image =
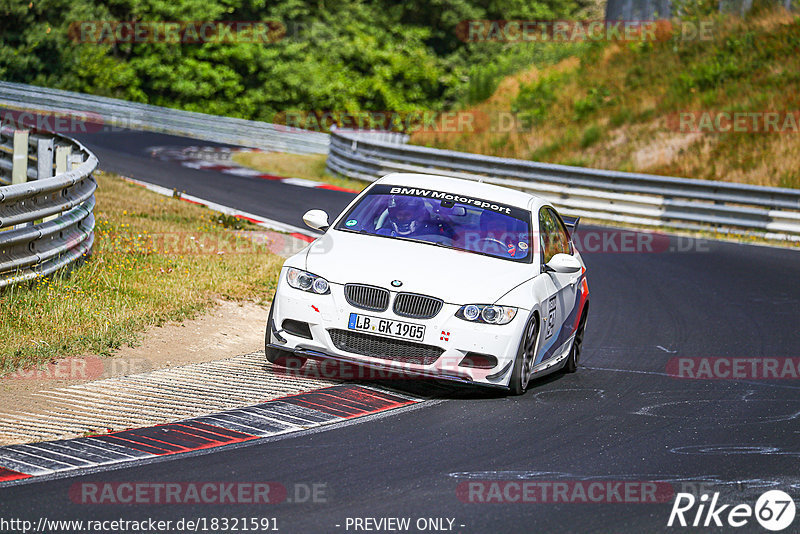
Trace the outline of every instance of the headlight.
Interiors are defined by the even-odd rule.
[[[507,324],[513,320],[517,312],[517,308],[505,306],[470,304],[461,307],[456,313],[456,317],[468,321],[481,323],[502,325]]]
[[[463,318],[470,321],[474,321],[479,318],[481,313],[481,309],[476,305],[467,305],[462,308],[463,312]]]
[[[330,293],[329,284],[325,279],[316,275],[294,268],[287,269],[287,281],[290,286],[294,288],[322,295]]]

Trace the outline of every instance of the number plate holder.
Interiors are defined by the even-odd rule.
[[[349,317],[348,328],[350,330],[410,341],[420,342],[424,339],[425,333],[425,325],[418,324],[355,313],[351,313]]]

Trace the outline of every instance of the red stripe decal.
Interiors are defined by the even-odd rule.
[[[332,402],[347,409],[356,409],[363,412],[368,412],[377,408],[382,408],[395,405],[394,403],[378,400],[373,398],[369,398],[364,393],[357,391],[350,392],[345,390],[328,392],[320,393],[332,398]]]
[[[152,446],[138,441],[134,439],[120,437],[113,434],[109,434],[107,435],[94,437],[96,439],[108,442],[142,452],[154,455],[163,455],[171,452],[165,448]]]
[[[381,395],[374,391],[366,389],[360,389],[358,390],[340,390],[337,393],[343,397],[357,401],[373,408],[388,405],[394,405],[405,400],[399,397]]]
[[[243,440],[250,437],[251,435],[211,425],[197,421],[185,421],[180,423],[176,423],[176,426],[183,427],[193,431],[201,431],[233,440]]]
[[[322,184],[316,187],[319,188],[338,191],[350,193],[360,193],[360,191],[358,190],[341,187],[328,184]]]
[[[0,467],[0,482],[4,482],[29,478],[31,477],[31,475],[20,473],[6,468]]]
[[[352,413],[343,409],[338,409],[324,402],[316,402],[306,399],[297,399],[288,402],[319,411],[343,418],[347,418],[352,417]]]
[[[249,221],[250,222],[257,224],[263,222],[263,221],[249,217],[242,215],[233,215],[237,218]]]
[[[342,417],[346,419],[375,413],[415,403],[415,401],[400,399],[394,400],[387,398],[381,398],[373,394],[373,392],[359,386],[344,387],[338,386],[328,388],[285,398],[283,400]]]
[[[316,238],[303,234],[297,233],[292,233],[291,236],[304,241],[309,242],[313,242]]]
[[[118,440],[126,442],[125,446],[160,456],[216,447],[255,439],[256,436],[193,422],[192,425],[200,425],[229,434],[225,435],[213,434],[209,431],[194,429],[188,426],[169,424],[114,433],[106,435],[106,438]]]
[[[125,450],[142,452],[145,456],[164,456],[217,447],[258,439],[266,434],[257,435],[225,428],[204,422],[189,419],[184,421],[93,436],[93,440],[115,446],[111,452],[124,454]],[[312,410],[319,415],[312,417],[318,419],[321,424],[363,416],[413,404],[420,400],[407,400],[394,395],[352,384],[346,384],[319,389],[271,400],[249,408],[265,408],[268,412],[271,404],[300,406]],[[0,482],[31,478],[31,476],[0,466]],[[103,465],[109,462],[97,461],[97,455],[87,453],[87,457],[80,459],[80,448],[75,448],[76,459],[96,465]],[[227,421],[233,426],[239,417],[233,415],[226,419],[223,411],[220,422]],[[279,411],[270,412],[271,417],[280,415]],[[283,429],[279,420],[275,429]],[[258,410],[253,410],[253,416],[258,416]],[[242,408],[244,417],[248,408]],[[74,442],[79,443],[83,438],[77,438]],[[300,418],[309,416],[300,414]]]

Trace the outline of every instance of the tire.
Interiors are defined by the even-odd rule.
[[[528,386],[530,379],[530,371],[533,366],[539,343],[539,320],[538,315],[534,314],[529,320],[524,329],[517,354],[514,362],[513,369],[509,384],[509,388],[511,395],[520,395],[524,393]]]
[[[567,373],[573,373],[577,371],[582,349],[582,346],[588,312],[588,303],[586,303],[583,308],[582,312],[570,352],[564,367],[564,371]]]
[[[265,354],[266,358],[271,364],[290,369],[295,370],[301,369],[305,364],[307,360],[303,357],[294,355],[291,351],[274,348],[269,346],[273,312],[273,308],[271,304],[266,327],[265,342]],[[273,295],[273,303],[275,297]]]

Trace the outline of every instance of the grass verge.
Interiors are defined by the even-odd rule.
[[[263,304],[271,298],[283,259],[242,235],[254,225],[235,231],[232,222],[241,229],[241,220],[232,221],[205,208],[160,196],[111,175],[97,173],[95,245],[92,256],[69,276],[62,273],[27,284],[11,287],[0,293],[0,376],[27,366],[50,362],[58,358],[86,354],[107,355],[124,344],[135,344],[145,327],[190,318],[208,309],[217,299],[248,300]]]
[[[362,191],[370,182],[330,175],[326,170],[326,155],[322,154],[305,155],[271,152],[237,152],[232,158],[235,163],[266,173],[284,177],[293,177],[322,182],[339,187],[356,191]]]

